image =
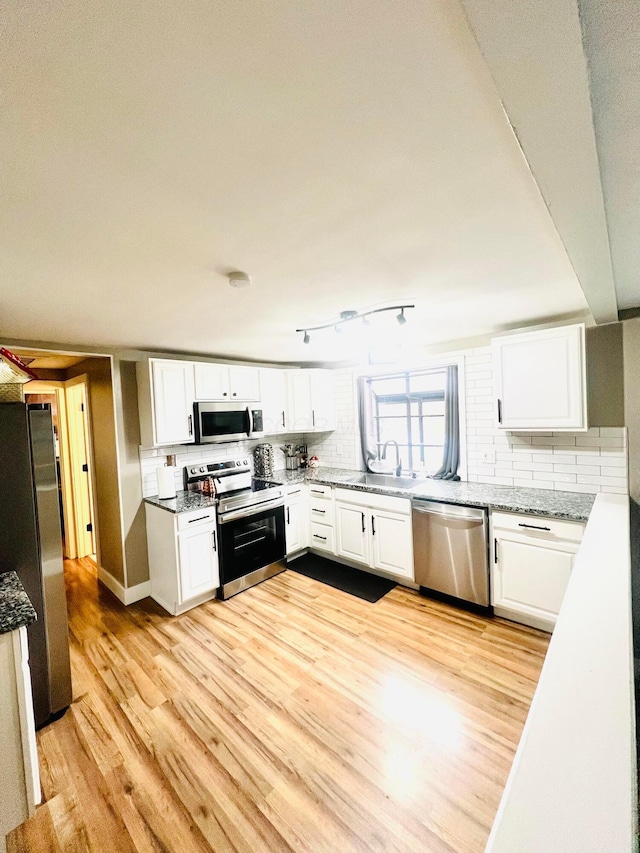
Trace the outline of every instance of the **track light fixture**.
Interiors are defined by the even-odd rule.
[[[352,310],[341,311],[339,319],[312,327],[302,328],[296,329],[296,332],[303,333],[303,342],[307,345],[310,341],[310,331],[317,331],[332,328],[338,333],[342,333],[344,324],[348,323],[354,320],[362,319],[364,325],[369,325],[368,317],[373,314],[383,313],[389,311],[400,311],[396,316],[397,322],[401,325],[406,324],[407,319],[404,313],[406,309],[411,309],[416,306],[412,304],[398,305],[364,311],[360,312]]]

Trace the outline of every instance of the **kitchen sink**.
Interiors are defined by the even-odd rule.
[[[412,477],[406,477],[391,475],[368,473],[364,473],[350,479],[348,483],[409,490],[414,488],[419,484],[418,480]]]

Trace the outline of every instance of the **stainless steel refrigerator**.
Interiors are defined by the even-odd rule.
[[[41,727],[65,709],[72,701],[67,609],[63,572],[62,541],[54,438],[51,413],[48,407],[32,407],[17,403],[0,403],[0,492],[2,503],[2,518],[0,524],[0,571],[16,571],[37,613],[37,621],[27,628],[36,727]]]

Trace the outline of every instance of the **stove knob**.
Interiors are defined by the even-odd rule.
[[[200,470],[199,468],[200,473],[206,473],[206,467],[204,466],[200,466]]]
[[[241,466],[241,462],[239,461],[240,460],[236,461],[236,466],[239,467]]]
[[[244,460],[243,463],[244,466],[248,466],[248,460]]]
[[[195,468],[190,469],[190,473],[191,475],[195,475],[198,471],[197,467],[193,467]]]

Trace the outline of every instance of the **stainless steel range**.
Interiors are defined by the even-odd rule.
[[[218,591],[218,598],[226,599],[284,570],[285,543],[284,490],[280,483],[252,479],[249,461],[245,459],[190,465],[184,469],[185,488],[189,491],[211,491],[212,485],[216,496],[221,585]]]

